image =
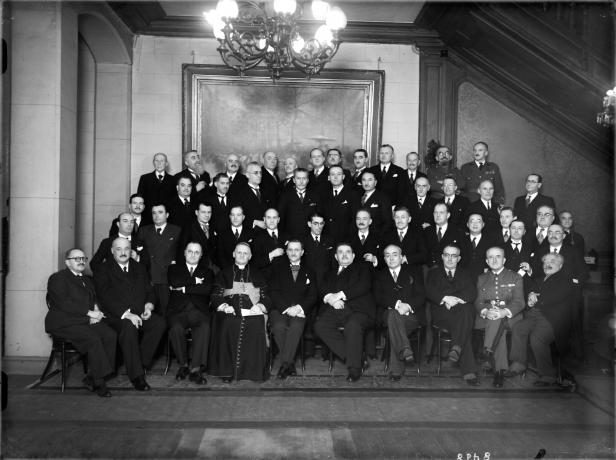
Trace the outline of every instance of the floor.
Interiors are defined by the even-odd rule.
[[[592,314],[588,326],[597,332],[586,345],[586,360],[582,362],[568,357],[564,366],[575,375],[576,391],[558,387],[538,391],[532,385],[534,377],[508,379],[503,389],[492,389],[490,376],[482,376],[482,386],[476,389],[466,387],[455,368],[445,365],[440,376],[436,376],[436,363],[422,362],[421,376],[411,366],[400,383],[391,383],[386,379],[382,363],[375,360],[357,385],[346,383],[344,366],[336,361],[332,374],[328,372],[327,363],[318,358],[308,359],[305,374],[282,382],[273,379],[263,384],[241,382],[228,385],[212,376],[207,386],[198,388],[189,383],[174,381],[176,367],[163,376],[164,360],[160,361],[148,378],[154,389],[148,393],[136,393],[121,374],[112,384],[113,398],[97,398],[82,387],[80,365],[71,366],[67,391],[59,392],[59,375],[40,385],[32,386],[38,375],[10,375],[8,408],[2,413],[2,458],[196,458],[245,459],[407,459],[411,458],[486,459],[560,458],[614,458],[614,382],[611,355],[614,344],[599,331],[605,326],[606,302]]]

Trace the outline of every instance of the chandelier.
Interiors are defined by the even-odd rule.
[[[615,124],[616,95],[616,87],[607,91],[603,99],[603,112],[597,113],[597,122],[599,125],[607,127]]]
[[[311,6],[313,18],[321,23],[313,37],[305,38],[300,34],[298,20],[303,14],[298,10],[296,0],[275,0],[268,5],[251,1],[219,0],[215,9],[204,13],[206,20],[212,27],[215,37],[219,42],[218,50],[225,64],[243,75],[248,70],[264,62],[274,80],[279,79],[283,70],[293,67],[304,73],[308,78],[319,73],[337,52],[340,44],[338,32],[346,27],[347,20],[343,11],[338,7],[333,7],[323,0],[313,0]]]

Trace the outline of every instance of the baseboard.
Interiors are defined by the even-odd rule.
[[[3,356],[2,361],[2,370],[10,375],[41,375],[49,357],[36,357]]]

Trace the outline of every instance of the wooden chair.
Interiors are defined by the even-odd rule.
[[[441,371],[441,366],[442,362],[441,355],[441,345],[443,342],[450,345],[452,341],[452,338],[449,331],[445,328],[432,324],[433,336],[437,338],[433,343],[433,349],[436,343],[437,369],[437,376],[439,376]]]

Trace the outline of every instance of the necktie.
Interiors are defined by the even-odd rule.
[[[482,163],[479,163],[479,169],[482,170],[483,170],[484,165],[483,161]]]
[[[558,252],[557,248],[553,248],[553,251],[552,252],[557,254]]]
[[[226,207],[225,201],[225,197],[219,195],[220,200],[220,204],[224,207]]]
[[[190,207],[190,203],[188,199],[184,199],[184,204],[186,208],[189,208]]]
[[[315,236],[314,239],[315,242],[318,246],[319,242],[319,236]]]
[[[337,197],[338,193],[338,190],[334,189],[334,197]]]
[[[521,243],[513,243],[515,247],[514,248],[514,254],[519,255],[520,253],[519,248],[519,244]]]
[[[410,178],[410,182],[413,183],[414,183],[414,175],[415,174],[411,173]]]
[[[298,193],[299,198],[302,203],[304,202],[304,192],[300,191]]]
[[[418,208],[421,209],[422,209],[422,205],[423,205],[421,200],[418,200]]]
[[[191,276],[192,276],[194,272],[194,268],[192,265],[189,270]]]
[[[159,182],[162,182],[164,177],[162,174],[159,174],[158,177]]]
[[[542,227],[539,234],[537,237],[538,240],[540,244],[542,243],[545,237],[544,233],[544,229]]]
[[[361,234],[361,239],[360,241],[363,246],[366,240],[366,238],[365,234]]]
[[[364,194],[361,199],[361,202],[362,206],[365,205],[365,204],[367,200],[367,194]]]
[[[452,281],[453,279],[453,275],[451,270],[448,270],[447,273],[447,277],[449,281]]]
[[[235,237],[236,241],[238,240],[240,235],[238,229],[236,228],[234,232]]]
[[[124,265],[123,270],[125,273],[128,273],[128,268],[129,267],[125,266]]]
[[[399,238],[400,242],[402,242],[404,237],[404,233],[403,231],[399,231]]]
[[[387,171],[387,168],[384,166],[383,165],[382,171],[382,175],[386,175]]]
[[[476,249],[477,245],[476,242],[476,238],[472,238],[472,243],[473,249]]]
[[[445,202],[447,206],[451,206],[451,199],[449,198],[448,197],[445,201]]]
[[[488,211],[491,210],[491,203],[488,201],[486,204]]]
[[[394,282],[398,282],[397,281],[398,276],[395,271],[390,272],[392,273],[392,275]]]
[[[442,238],[442,227],[439,226],[437,232],[437,236],[438,242],[440,242]]]
[[[300,266],[300,265],[291,265],[291,270],[294,282],[295,280],[296,282]]]
[[[277,246],[278,244],[278,239],[277,234],[274,230],[274,232],[272,232],[271,236]]]
[[[506,243],[509,239],[509,232],[506,230],[504,234],[504,240]]]
[[[261,201],[261,194],[259,189],[255,188],[253,188],[253,190],[255,194],[259,201]]]
[[[162,228],[158,227],[156,231],[158,235],[161,235],[162,233]]]
[[[526,205],[527,207],[529,206],[531,202],[531,198],[530,195],[528,195],[525,200]]]
[[[209,225],[207,223],[202,225],[202,228],[207,238],[209,239]]]

